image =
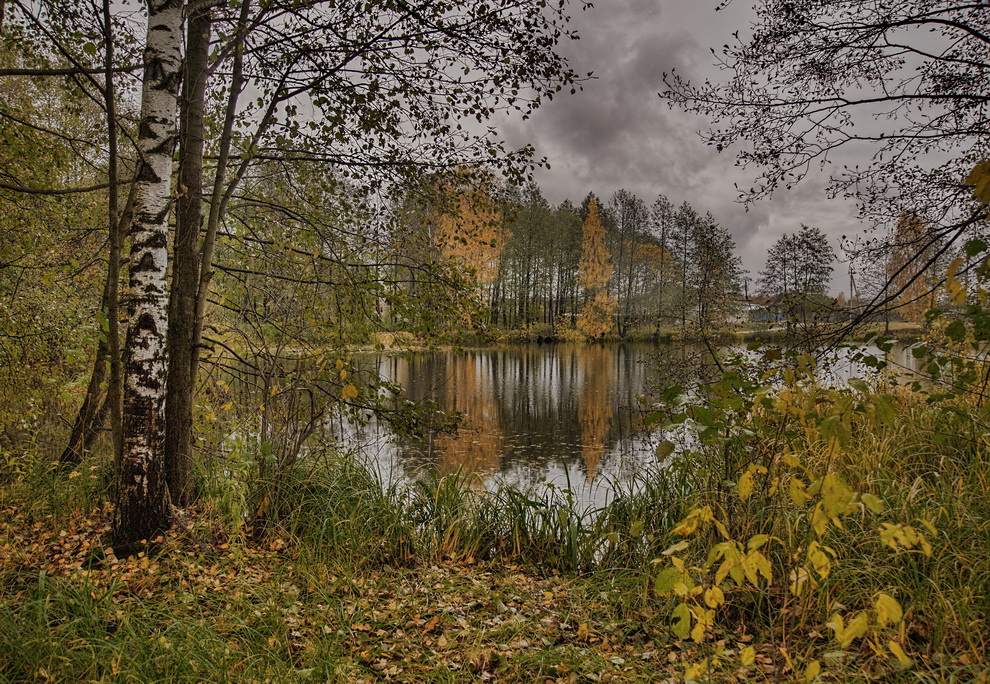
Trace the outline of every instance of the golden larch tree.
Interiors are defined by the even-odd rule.
[[[599,215],[597,201],[593,196],[589,202],[588,215],[583,225],[582,254],[579,263],[578,283],[585,293],[586,302],[577,321],[577,328],[590,338],[601,337],[611,331],[613,315],[618,305],[617,300],[608,294],[607,288],[612,274],[611,256],[605,244],[605,233]]]

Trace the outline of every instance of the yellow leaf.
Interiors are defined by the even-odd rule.
[[[947,291],[951,298],[957,305],[961,305],[965,304],[966,296],[966,288],[955,275],[958,270],[963,264],[964,260],[960,257],[952,261],[947,271],[945,285]]]
[[[818,537],[823,537],[827,527],[828,519],[823,507],[822,502],[818,502],[813,510],[811,518],[811,525]]]
[[[785,453],[782,457],[783,462],[788,466],[796,468],[801,466],[801,459],[792,453]]]
[[[804,671],[804,680],[807,682],[813,682],[818,676],[821,670],[821,666],[818,660],[813,660]]]
[[[684,673],[684,677],[685,681],[694,681],[701,677],[705,672],[705,663],[695,663],[687,666]]]
[[[770,538],[767,534],[757,534],[750,538],[746,545],[749,550],[757,549],[764,545]]]
[[[789,590],[793,595],[798,596],[802,594],[806,584],[811,578],[807,568],[801,567],[791,571],[789,578],[791,582],[789,586]]]
[[[823,579],[827,578],[830,572],[831,563],[824,549],[828,547],[823,547],[816,541],[812,541],[809,545],[806,557],[808,562],[819,576]]]
[[[884,508],[883,502],[877,497],[869,493],[865,493],[860,496],[862,502],[874,513],[878,514],[883,512]]]
[[[888,643],[888,647],[893,655],[896,657],[901,666],[906,668],[911,666],[912,662],[913,662],[911,658],[907,656],[902,647],[896,642],[891,639]]]
[[[882,627],[892,624],[896,625],[902,620],[903,614],[902,608],[894,598],[884,593],[880,593],[875,603],[875,607],[877,615],[877,623]]]
[[[753,551],[743,559],[742,564],[741,564],[747,580],[755,587],[759,585],[759,577],[754,555],[760,553],[757,551]]]
[[[736,564],[736,561],[731,559],[726,559],[721,564],[716,572],[715,581],[717,584],[721,584]],[[733,574],[734,580],[736,576]]]
[[[683,550],[690,546],[690,542],[684,540],[674,544],[663,551],[660,555],[669,556]]]
[[[691,632],[691,636],[692,640],[698,643],[703,642],[705,635],[705,627],[703,623],[699,621],[695,625]]]
[[[743,666],[749,666],[755,662],[755,650],[753,646],[746,646],[742,651],[740,655],[740,661]]]
[[[719,587],[713,586],[705,591],[704,600],[706,604],[710,608],[715,608],[725,602],[724,592]]]
[[[800,478],[792,477],[789,483],[789,494],[792,501],[795,506],[801,506],[812,497],[808,494],[806,485]]]
[[[869,626],[869,617],[866,611],[862,611],[846,625],[845,629],[836,632],[835,636],[841,647],[846,648],[856,639],[863,636],[866,632]]]
[[[348,384],[342,388],[340,396],[345,401],[354,399],[358,397],[358,391],[356,387],[352,384]]]
[[[990,203],[990,160],[983,160],[976,165],[970,172],[965,181],[965,185],[973,187],[973,193],[977,200],[985,204]]]
[[[759,573],[769,582],[772,582],[772,568],[767,558],[761,553],[755,550],[750,552],[750,556],[754,556],[754,564]]]
[[[738,493],[740,500],[744,501],[749,497],[753,490],[754,486],[754,470],[748,470],[741,475],[738,481]]]

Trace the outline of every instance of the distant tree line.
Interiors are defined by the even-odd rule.
[[[501,330],[526,330],[553,337],[575,329],[590,338],[615,335],[646,334],[658,335],[692,328],[696,333],[721,329],[739,312],[743,290],[743,271],[730,234],[709,215],[701,215],[686,202],[677,207],[662,195],[651,206],[628,190],[619,190],[603,203],[592,192],[578,206],[567,200],[552,206],[535,182],[501,188],[487,187],[483,193],[460,187],[459,199],[429,211],[407,211],[408,232],[432,236],[437,254],[457,263],[476,283],[479,300],[486,310],[476,322]],[[498,203],[477,199],[498,192]]]

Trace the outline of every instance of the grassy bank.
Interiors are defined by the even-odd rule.
[[[644,474],[602,511],[579,511],[565,491],[528,493],[505,487],[483,492],[464,475],[419,482],[411,488],[384,487],[369,471],[342,457],[284,474],[279,482],[251,483],[247,502],[236,506],[215,487],[169,536],[151,541],[145,553],[120,558],[104,542],[110,515],[103,466],[89,464],[67,478],[37,469],[4,485],[0,507],[0,679],[7,681],[295,681],[645,681],[674,680],[968,681],[986,677],[990,607],[990,459],[985,427],[990,411],[962,400],[930,405],[923,395],[867,387],[838,391],[802,384],[771,396],[752,391],[744,374],[729,372],[701,405],[677,400],[654,418],[668,427],[687,424],[698,434],[666,467]]]

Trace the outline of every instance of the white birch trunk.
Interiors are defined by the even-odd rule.
[[[182,63],[182,0],[148,0],[149,11],[138,147],[142,158],[136,186],[127,306],[128,318],[125,348],[123,403],[123,449],[118,467],[114,535],[117,545],[128,545],[152,537],[171,526],[171,507],[164,478],[163,455],[167,312],[168,299],[166,279],[167,262],[168,218],[170,212],[173,151],[175,146],[177,99]]]

